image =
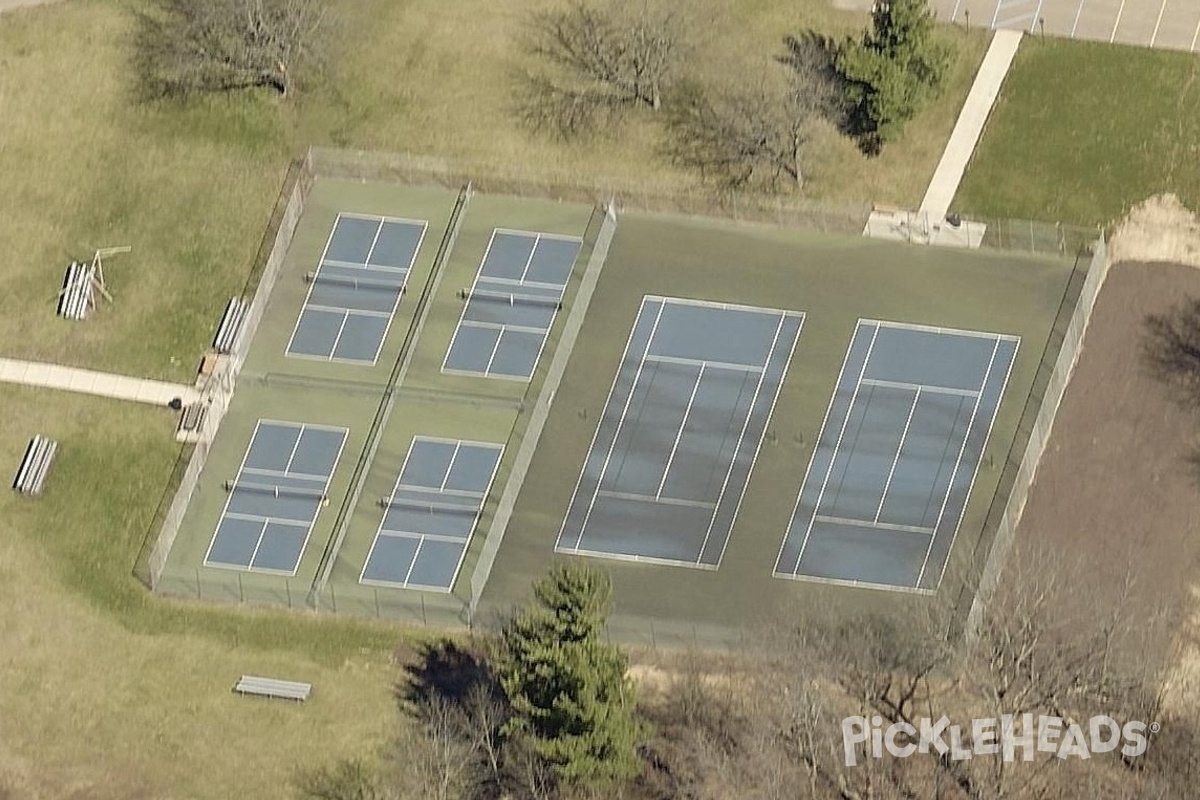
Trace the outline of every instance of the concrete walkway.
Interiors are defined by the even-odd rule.
[[[0,382],[4,382],[58,389],[166,406],[173,398],[181,398],[186,405],[200,400],[201,393],[194,387],[38,362],[0,358]]]
[[[948,212],[969,161],[974,151],[1003,82],[1023,37],[1023,32],[1012,30],[997,30],[985,56],[918,212],[931,220],[942,221]]]

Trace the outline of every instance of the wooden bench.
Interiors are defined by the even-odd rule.
[[[307,700],[311,692],[311,684],[244,675],[239,680],[233,690],[241,694],[293,700],[299,702]]]
[[[249,308],[249,304],[241,298],[233,297],[228,302],[220,322],[213,344],[215,350],[221,354],[231,354],[239,332]]]
[[[73,262],[67,269],[62,289],[59,296],[58,314],[68,319],[79,321],[85,318],[93,303],[94,266],[88,263]]]
[[[20,493],[36,495],[40,494],[51,464],[57,451],[57,442],[37,434],[30,442],[26,450],[12,487]]]

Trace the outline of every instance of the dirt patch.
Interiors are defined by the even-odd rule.
[[[1200,218],[1190,210],[1172,193],[1152,197],[1135,206],[1114,232],[1109,245],[1109,254],[1112,261],[1167,262],[1200,268]]]
[[[1200,418],[1179,406],[1143,366],[1142,349],[1144,319],[1149,314],[1166,312],[1185,295],[1200,295],[1200,270],[1177,264],[1116,263],[1101,291],[1077,367],[1064,397],[1017,534],[1018,543],[1045,545],[1079,568],[1071,568],[1072,591],[1081,598],[1110,595],[1129,576],[1135,581],[1131,600],[1140,615],[1166,610],[1174,614],[1189,614],[1200,561],[1200,473],[1190,459],[1200,446]],[[1156,645],[1165,658],[1172,643],[1166,630]]]

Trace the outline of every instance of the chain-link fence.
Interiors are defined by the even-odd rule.
[[[1056,349],[1052,338],[1046,353],[1058,353],[1052,360],[1044,358],[1037,375],[984,526],[984,533],[976,553],[983,561],[978,582],[969,582],[963,589],[959,601],[959,608],[970,608],[965,621],[968,638],[975,631],[1006,562],[1057,412],[1079,355],[1096,300],[1109,268],[1105,243],[1102,237],[1094,244],[1089,265],[1075,296],[1064,298],[1064,305],[1074,309],[1061,314],[1051,336],[1062,340]]]

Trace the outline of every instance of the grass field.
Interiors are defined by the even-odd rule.
[[[1200,76],[1200,60],[1190,54],[1058,39],[1027,38],[1023,43],[952,207],[965,213],[1101,225],[1111,224],[1142,199],[1160,192],[1174,192],[1192,209],[1200,204]]]
[[[618,609],[614,627],[646,643],[730,640],[749,624],[798,604],[881,611],[921,599],[897,593],[774,579],[770,576],[857,319],[866,318],[1019,335],[1022,340],[942,584],[942,596],[954,597],[976,567],[974,552],[1016,428],[1073,272],[1070,262],[996,253],[913,247],[852,237],[821,237],[794,231],[730,226],[694,219],[625,214],[621,219],[598,286],[484,594],[483,607],[501,611],[522,598],[529,580],[542,572],[552,560],[555,543],[643,294],[675,296],[806,312],[804,325],[718,571],[599,559],[594,561],[613,573]]]
[[[677,186],[694,180],[660,162],[658,127],[644,119],[580,149],[531,138],[511,119],[509,79],[520,63],[509,43],[526,3],[343,2],[349,33],[332,84],[289,104],[267,94],[221,95],[181,106],[132,104],[127,49],[138,0],[71,0],[0,16],[0,176],[0,246],[5,254],[0,295],[0,353],[167,379],[190,380],[225,301],[244,281],[290,157],[311,143],[436,153]],[[0,695],[0,791],[19,798],[176,796],[192,798],[283,797],[292,770],[370,748],[381,740],[390,680],[386,656],[400,632],[353,623],[167,602],[150,598],[129,574],[178,455],[168,416],[88,398],[0,387],[0,458],[13,465],[32,432],[48,433],[63,443],[46,497],[32,504],[0,497],[0,596],[9,612],[0,617],[2,684],[25,689]],[[920,197],[986,44],[983,34],[970,35],[946,96],[911,126],[909,138],[872,162],[841,141],[815,166],[811,193],[824,199],[913,203]],[[760,0],[728,2],[709,29],[722,32],[704,54],[723,70],[743,52],[771,53],[785,34],[810,25],[834,33],[859,27],[865,17],[831,10],[820,0],[783,5]],[[78,325],[54,318],[54,300],[66,262],[104,246],[125,244],[135,251],[108,264],[107,277],[117,303]],[[315,682],[318,694],[303,710],[234,702],[227,689],[240,672],[258,670]]]

